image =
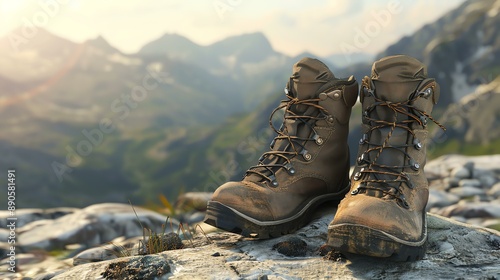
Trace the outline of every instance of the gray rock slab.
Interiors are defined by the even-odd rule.
[[[151,229],[156,232],[162,232],[162,224],[165,224],[167,217],[147,209],[135,207],[135,210],[140,220],[139,222],[131,206],[127,204],[111,203],[104,203],[90,206],[72,213],[50,221],[44,220],[42,224],[28,230],[20,229],[20,233],[18,238],[19,242],[18,246],[24,251],[28,251],[38,249],[42,249],[46,251],[57,249],[64,249],[66,245],[73,244],[84,244],[87,248],[103,244],[121,236],[128,238],[143,235],[143,230],[140,223],[145,227]],[[173,230],[177,230],[178,222],[173,220]],[[170,221],[167,226],[167,230],[170,230]],[[30,228],[30,223],[25,226]]]

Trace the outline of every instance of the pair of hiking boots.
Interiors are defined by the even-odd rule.
[[[276,112],[284,111],[283,122],[279,130],[273,127],[277,134],[270,146],[270,151],[264,153],[256,166],[249,167],[242,181],[225,183],[217,189],[208,205],[205,222],[216,227],[248,237],[263,239],[275,237],[290,233],[304,226],[310,221],[312,212],[320,205],[326,202],[339,206],[336,214],[329,226],[327,244],[340,251],[379,257],[388,257],[401,261],[422,259],[427,236],[425,208],[428,198],[428,184],[423,170],[426,158],[427,125],[431,112],[439,97],[439,87],[434,79],[428,78],[425,65],[411,57],[400,55],[380,59],[373,64],[371,75],[362,80],[360,90],[356,78],[338,79],[321,61],[306,57],[293,65],[293,73],[285,89],[286,99],[271,113],[271,119]],[[359,97],[362,107],[362,137],[359,142],[357,158],[351,179],[349,175],[350,168],[348,138],[351,109]]]

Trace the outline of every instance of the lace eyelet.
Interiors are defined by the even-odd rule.
[[[413,142],[415,149],[420,150],[423,148],[423,144],[421,143],[419,139],[415,138]]]
[[[333,123],[334,121],[334,117],[332,116],[328,116],[327,115],[326,120],[328,123]]]
[[[340,99],[341,95],[341,91],[340,90],[337,90],[333,91],[333,99],[336,100]]]
[[[411,189],[414,189],[414,187],[413,183],[409,180],[406,182],[407,186]]]
[[[303,156],[303,157],[306,161],[310,161],[312,159],[312,155],[308,153],[304,153]]]
[[[357,161],[359,165],[365,165],[368,161],[368,159],[367,154],[364,153],[362,154],[358,157]]]
[[[363,134],[362,138],[360,139],[359,144],[362,145],[368,142],[368,136],[367,134]]]
[[[355,195],[359,193],[359,189],[357,188],[351,191],[352,196],[353,195]]]
[[[420,168],[420,164],[417,162],[413,160],[410,160],[410,166],[413,170],[418,171]]]
[[[315,134],[313,138],[314,139],[316,144],[320,146],[321,145],[324,143],[323,137],[322,139],[319,135]]]
[[[409,205],[405,198],[404,197],[401,199],[402,205],[404,208],[409,209]]]
[[[288,163],[284,165],[284,168],[287,170],[288,174],[293,175],[297,172],[296,171],[292,165],[291,163]]]
[[[276,179],[275,175],[270,175],[272,176],[269,176],[270,183],[272,187],[277,187],[279,184]]]
[[[363,168],[362,167],[359,171],[354,174],[353,178],[356,182],[357,181],[362,177],[362,173],[363,173],[365,169]]]
[[[419,118],[423,126],[426,127],[426,126],[428,122],[428,120],[426,116],[422,116]]]
[[[420,95],[424,98],[428,99],[432,94],[433,92],[432,88],[427,88],[425,91],[420,93]]]

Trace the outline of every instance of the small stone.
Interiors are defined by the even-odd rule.
[[[480,182],[482,187],[486,189],[490,189],[497,181],[496,177],[488,175],[489,174],[486,174],[479,176],[479,178],[478,178]]]
[[[465,167],[457,167],[451,171],[451,176],[452,178],[465,179],[471,178],[471,170]]]
[[[218,257],[222,255],[218,252],[213,253],[211,256],[216,257]]]
[[[323,245],[319,247],[318,252],[320,256],[325,256],[331,251],[335,249],[331,246],[326,244],[323,244]]]
[[[461,179],[459,183],[459,187],[469,187],[480,188],[481,186],[481,182],[477,179]]]
[[[273,250],[276,250],[281,254],[292,257],[299,256],[305,256],[305,255],[307,251],[307,243],[301,239],[297,237],[291,237],[286,240],[278,243],[273,246]]]
[[[450,190],[450,194],[454,194],[462,198],[470,197],[478,195],[484,195],[485,193],[485,191],[479,188],[474,187],[470,186],[462,186],[464,187],[455,188]]]

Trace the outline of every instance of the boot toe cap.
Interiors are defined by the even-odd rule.
[[[421,212],[401,208],[394,200],[388,200],[367,196],[351,196],[348,200],[343,203],[337,212],[335,217],[329,227],[334,227],[340,225],[357,225],[381,232],[399,239],[411,241],[418,241],[422,239],[424,232],[424,221]]]
[[[218,188],[214,193],[211,200],[218,202],[239,212],[245,215],[260,221],[271,221],[275,219],[265,195],[263,192],[265,189],[251,182],[227,182]]]

